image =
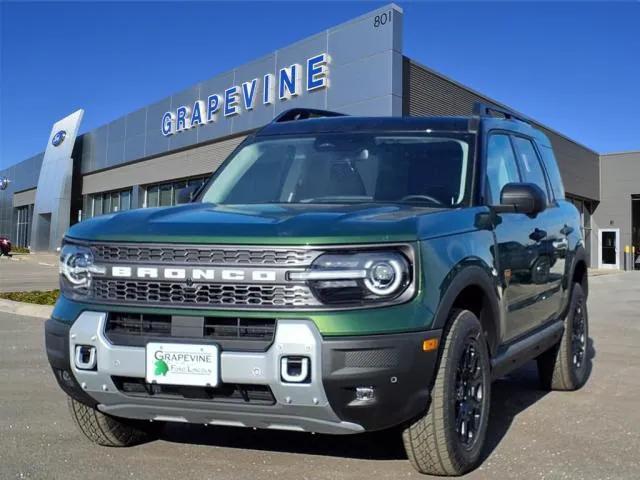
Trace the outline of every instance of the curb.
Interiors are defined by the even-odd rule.
[[[17,302],[0,298],[0,313],[6,313],[18,315],[27,316],[46,319],[50,318],[51,314],[53,310],[53,306],[49,306],[25,303],[23,302]]]

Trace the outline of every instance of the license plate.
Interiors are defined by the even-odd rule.
[[[205,345],[162,343],[148,343],[146,349],[146,382],[151,383],[192,386],[216,386],[218,382],[218,364],[219,360],[218,347],[214,345]]]

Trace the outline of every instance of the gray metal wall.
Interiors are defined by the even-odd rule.
[[[640,151],[601,155],[601,200],[592,219],[593,234],[598,235],[598,229],[620,228],[620,265],[623,266],[623,254],[625,245],[631,245],[632,221],[631,196],[640,194]],[[592,265],[597,266],[598,258],[596,250],[592,258]]]
[[[479,101],[501,107],[505,106],[411,60],[405,58],[404,69],[405,93],[403,111],[405,115],[471,115],[474,102]],[[599,172],[599,158],[597,153],[538,123],[531,122],[538,128],[545,132],[553,145],[567,193],[596,201],[600,199]]]
[[[240,136],[214,143],[165,155],[90,174],[83,176],[82,191],[83,195],[105,191],[116,190],[137,185],[142,185],[201,175],[205,175],[215,171],[222,162],[245,137]]]
[[[16,234],[15,227],[15,213],[13,203],[13,199],[14,193],[35,188],[38,182],[39,174],[42,164],[43,152],[27,159],[4,170],[0,171],[0,177],[6,176],[11,182],[6,190],[0,191],[0,235],[4,235],[14,239]]]
[[[276,51],[252,62],[215,76],[148,106],[117,119],[84,135],[81,169],[83,175],[147,157],[155,156],[248,131],[266,124],[276,115],[285,110],[296,107],[322,108],[362,115],[401,115],[402,108],[402,10],[394,5],[388,5]],[[281,68],[297,63],[306,71],[306,59],[321,53],[327,53],[330,58],[328,69],[329,87],[308,92],[303,81],[301,95],[287,100],[275,99],[272,105],[265,105],[259,100],[253,109],[232,117],[224,117],[219,113],[217,121],[164,137],[161,131],[161,121],[164,113],[183,105],[192,106],[196,100],[206,100],[209,94],[223,94],[225,89],[256,78],[261,80],[266,73],[277,74]],[[382,13],[392,16],[384,25],[374,26],[374,18]],[[262,87],[255,93],[261,100]]]

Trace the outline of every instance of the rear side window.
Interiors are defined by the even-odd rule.
[[[492,134],[489,138],[487,149],[487,155],[486,180],[490,197],[489,203],[495,204],[499,204],[501,191],[504,186],[509,183],[516,183],[520,182],[520,178],[511,142],[508,136],[503,134]]]
[[[521,137],[513,137],[521,168],[522,173],[524,177],[524,182],[533,183],[539,186],[548,198],[548,189],[546,179],[539,159],[532,142],[528,139]]]
[[[565,193],[562,179],[552,148],[538,143],[539,149],[551,184],[552,190],[556,199],[565,199]]]

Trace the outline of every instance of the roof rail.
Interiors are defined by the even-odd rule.
[[[317,109],[301,108],[294,108],[285,111],[276,116],[271,123],[280,123],[292,121],[304,120],[312,118],[320,118],[344,116],[346,115],[344,114],[336,112]]]
[[[503,115],[505,119],[515,120],[530,124],[530,121],[524,117],[511,110],[506,109],[480,102],[474,102],[473,114],[480,117],[487,116],[492,116],[491,113],[497,113]]]

